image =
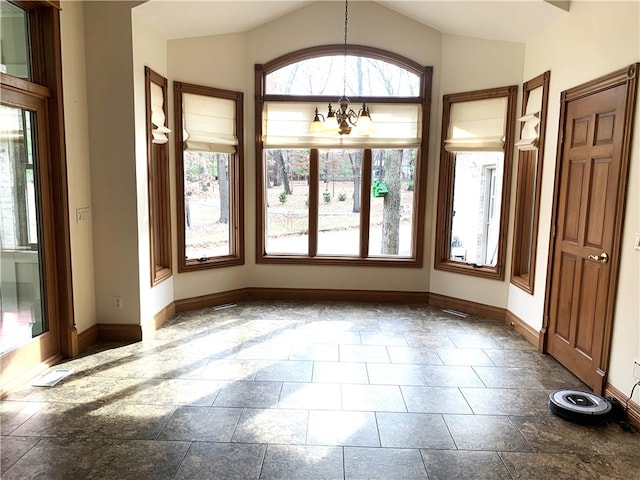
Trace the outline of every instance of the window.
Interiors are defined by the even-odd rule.
[[[2,1],[0,8],[2,14],[0,18],[2,37],[2,44],[1,48],[2,58],[2,63],[1,72],[9,75],[29,81],[33,80],[32,73],[31,54],[29,32],[29,15],[27,11],[6,1]]]
[[[523,84],[523,94],[520,139],[516,144],[518,148],[518,158],[513,241],[511,275],[511,283],[532,294],[534,287],[537,237],[538,229],[544,147],[550,75],[548,71]]]
[[[444,104],[439,186],[435,264],[436,269],[470,274],[490,278],[503,279],[506,253],[506,226],[508,211],[511,160],[513,143],[513,125],[515,121],[515,98],[517,86],[500,88],[466,93],[444,95]]]
[[[146,83],[145,88],[147,111],[147,144],[149,211],[151,286],[156,285],[172,275],[170,215],[170,191],[168,141],[166,134],[171,131],[166,127],[167,79],[145,66],[145,75]]]
[[[422,248],[430,94],[431,68],[421,66],[394,54],[371,48],[353,47],[345,59],[340,47],[319,47],[296,52],[256,68],[257,157],[258,161],[257,229],[259,233],[257,261],[267,263],[311,263],[421,266],[423,257]],[[337,129],[312,135],[310,128],[316,109],[326,111],[328,104],[336,105],[343,92],[349,95],[351,109],[366,102],[376,129],[363,133],[358,123],[348,135],[337,135]],[[324,125],[334,125],[330,117]]]
[[[179,271],[183,272],[223,266],[239,265],[244,263],[243,208],[243,136],[242,132],[243,93],[178,82],[174,82],[176,146],[176,164],[178,212]]]

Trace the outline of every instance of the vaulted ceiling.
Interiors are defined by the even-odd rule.
[[[439,1],[423,0],[406,1],[399,0],[381,0],[376,3],[442,32],[473,37],[518,42],[525,42],[545,26],[554,22],[568,13],[569,1],[526,0],[497,1],[469,0],[462,1],[452,0]],[[150,0],[135,8],[145,21],[168,39],[235,33],[247,31],[314,2],[305,0],[265,1],[236,0],[232,1],[206,0]]]

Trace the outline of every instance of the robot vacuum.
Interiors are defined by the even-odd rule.
[[[611,418],[613,407],[610,401],[592,393],[574,390],[560,390],[549,394],[549,408],[555,414],[569,421],[585,425],[600,425],[608,422]]]

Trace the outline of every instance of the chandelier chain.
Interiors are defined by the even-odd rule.
[[[326,120],[330,119],[337,122],[333,128],[331,125],[325,125],[325,116],[320,114],[316,106],[314,118],[310,128],[310,134],[336,133],[340,135],[348,135],[352,132],[352,127],[358,127],[358,134],[365,135],[369,135],[372,131],[372,122],[370,113],[366,103],[362,102],[362,108],[356,113],[349,105],[349,100],[346,95],[347,79],[348,28],[348,0],[345,0],[344,21],[344,40],[343,63],[343,96],[338,100],[339,106],[334,111],[330,102],[328,106],[328,112],[326,116]],[[362,119],[359,126],[357,123]],[[337,125],[337,131],[334,129]]]
[[[347,70],[347,47],[348,25],[348,0],[345,0],[345,10],[344,33],[344,45],[343,68],[343,96],[346,96]]]

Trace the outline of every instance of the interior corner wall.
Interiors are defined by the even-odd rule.
[[[596,2],[571,2],[570,13],[526,44],[524,78],[529,79],[547,70],[551,71],[548,119],[545,146],[535,288],[533,296],[518,292],[512,285],[508,309],[535,328],[541,328],[549,248],[550,220],[552,207],[561,92],[640,61],[640,2],[611,2],[601,1]],[[634,249],[634,236],[640,225],[640,101],[637,99],[631,151],[631,163],[628,177],[625,219],[622,238],[620,265],[614,315],[608,382],[622,392],[628,395],[633,384],[633,360],[640,359],[640,251]],[[637,388],[634,400],[640,403],[640,393]]]
[[[337,2],[314,2],[300,9],[276,19],[245,34],[222,35],[169,41],[168,52],[169,79],[243,91],[245,100],[245,227],[246,234],[246,266],[176,275],[174,282],[176,300],[245,287],[343,289],[429,291],[429,257],[425,258],[423,268],[388,268],[328,266],[278,265],[255,264],[255,207],[256,161],[254,139],[254,64],[263,64],[290,52],[307,47],[340,43],[343,38],[343,25],[344,5]],[[383,7],[374,2],[356,2],[350,5],[349,26],[349,43],[371,46],[398,53],[425,66],[434,66],[431,119],[431,140],[429,148],[427,193],[434,187],[434,157],[436,126],[441,44],[441,33]],[[425,225],[425,253],[431,250],[431,208],[428,204]],[[308,29],[309,24],[322,25],[322,28]]]
[[[60,18],[61,26],[62,61],[62,72],[64,88],[64,110],[65,118],[67,173],[69,204],[71,262],[73,275],[74,316],[78,333],[83,332],[95,324],[96,320],[93,257],[93,242],[91,214],[87,220],[76,221],[76,209],[89,208],[91,213],[90,164],[89,143],[87,122],[88,118],[84,26],[84,6],[82,2],[62,1]]]
[[[137,2],[92,1],[84,3],[84,25],[87,90],[89,144],[95,280],[96,318],[97,323],[140,324],[140,299],[138,261],[138,223],[136,181],[134,108],[131,9]],[[122,296],[122,309],[114,308],[113,296]]]
[[[177,81],[211,87],[244,92],[245,168],[245,257],[249,263],[254,257],[255,242],[254,237],[254,177],[249,177],[255,161],[252,155],[253,150],[250,131],[253,131],[254,106],[253,99],[253,66],[248,64],[246,52],[247,46],[247,34],[236,34],[169,40],[167,47],[167,76],[169,80],[170,128],[175,129],[173,106],[173,82]],[[178,273],[174,267],[173,287],[176,300],[241,289],[247,286],[247,266],[236,266],[232,267],[185,273]],[[170,133],[170,154],[171,164],[175,166],[175,153]],[[177,266],[177,231],[174,237],[174,261]],[[176,182],[174,168],[171,173],[172,189]],[[176,226],[175,217],[172,226]]]
[[[438,128],[431,133],[438,143],[436,162],[439,164],[442,111],[443,106],[442,97],[447,94],[501,87],[521,84],[525,51],[524,44],[451,35],[444,35],[442,45],[442,66],[440,82],[441,91],[437,99],[437,110]],[[430,292],[438,294],[502,308],[507,306],[509,288],[510,252],[511,244],[507,241],[507,262],[504,280],[488,279],[431,269]],[[432,209],[432,217],[436,218],[438,189],[436,182],[431,194],[430,204]],[[513,212],[514,192],[512,188],[509,213]],[[433,247],[430,251],[432,266],[434,261]],[[437,168],[434,174],[436,179],[439,173]],[[516,175],[513,167],[511,175]]]
[[[135,120],[135,164],[136,174],[138,250],[138,268],[140,296],[140,316],[143,327],[153,320],[154,315],[173,302],[174,298],[173,283],[173,276],[152,287],[151,276],[149,206],[147,136],[145,82],[145,65],[160,75],[167,77],[167,41],[147,25],[133,8],[131,12],[133,55],[133,81]],[[171,122],[171,97],[168,97],[165,107],[167,127],[174,128]],[[175,198],[175,182],[170,182],[171,198]],[[175,225],[175,208],[172,208],[171,225]],[[168,147],[171,153],[173,143],[169,142]],[[174,171],[173,164],[170,160],[170,169]],[[167,88],[168,95],[171,88],[170,82]],[[176,240],[172,237],[172,245],[176,245]],[[172,236],[175,237],[175,228],[172,228]],[[175,172],[170,176],[175,179]],[[169,137],[174,135],[170,132]],[[149,325],[155,327],[154,323]]]

